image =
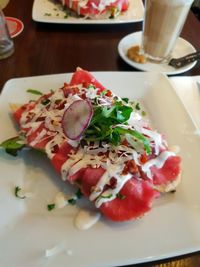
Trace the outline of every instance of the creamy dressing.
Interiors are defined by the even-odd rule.
[[[123,175],[116,174],[115,177],[115,178],[117,181],[117,185],[114,189],[110,189],[106,190],[97,198],[95,202],[95,206],[98,208],[104,203],[112,200],[116,198],[117,195],[123,187],[127,181],[131,179],[132,177],[132,175],[131,174]]]
[[[161,152],[159,156],[155,158],[150,160],[147,162],[142,166],[142,170],[147,174],[148,178],[152,178],[152,173],[150,168],[153,166],[154,166],[158,168],[162,168],[167,159],[172,156],[175,156],[175,153],[170,151],[165,151]]]
[[[90,228],[96,223],[97,223],[101,216],[100,212],[84,210],[80,210],[75,219],[74,223],[77,228],[81,230],[86,230]]]
[[[81,149],[79,141],[70,140],[64,135],[61,123],[64,112],[74,101],[81,99],[81,94],[86,94],[87,98],[93,101],[97,96],[97,88],[87,89],[79,85],[74,87],[79,89],[79,94],[75,95],[69,95],[65,97],[62,89],[57,90],[48,98],[50,103],[46,106],[37,102],[35,107],[29,111],[23,112],[20,122],[23,127],[29,129],[26,134],[28,136],[39,128],[43,122],[37,120],[41,118],[45,118],[45,129],[41,130],[36,137],[29,145],[34,146],[40,142],[49,139],[45,147],[45,151],[51,160],[55,154],[54,149],[55,145],[59,148],[64,142],[68,142],[72,147],[70,154],[66,155],[67,159],[61,167],[61,176],[64,181],[76,173],[80,170],[89,166],[93,168],[103,168],[105,171],[97,183],[92,189],[89,199],[95,202],[96,207],[100,207],[103,203],[115,199],[120,191],[128,180],[135,176],[130,173],[122,174],[128,160],[133,160],[139,166],[149,179],[152,179],[151,166],[161,168],[169,157],[176,154],[168,150],[160,153],[167,145],[161,134],[146,128],[146,123],[138,112],[133,111],[129,119],[130,125],[120,124],[115,126],[135,130],[145,135],[150,143],[152,149],[154,147],[156,157],[142,164],[140,160],[142,155],[145,153],[143,144],[140,140],[136,140],[132,135],[128,134],[124,136],[122,141],[127,141],[129,146],[121,144],[117,147],[105,142],[101,142],[97,141],[92,144],[87,144]],[[62,193],[56,197],[55,202],[57,207],[63,207],[68,203],[66,198]],[[103,105],[111,106],[113,99],[105,96],[99,96],[98,101],[102,101]],[[57,101],[63,105],[61,109],[56,108]],[[110,186],[112,177],[115,179],[115,186]],[[108,1],[102,1],[103,4],[108,3]],[[30,121],[28,116],[33,115]]]
[[[106,171],[105,172],[99,180],[95,187],[90,195],[89,199],[92,201],[96,199],[95,203],[96,207],[100,207],[103,202],[109,201],[115,198],[116,198],[116,194],[120,191],[123,186],[132,176],[131,174],[126,175],[122,175],[122,171],[125,165],[121,164],[122,165],[116,164],[112,164],[108,158],[106,164],[104,167]],[[108,184],[109,186],[109,181],[113,176],[116,180],[116,185],[112,190],[111,188],[103,192],[104,187]]]

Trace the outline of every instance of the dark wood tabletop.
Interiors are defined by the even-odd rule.
[[[139,71],[124,63],[118,54],[117,47],[120,39],[132,32],[140,31],[142,27],[142,23],[133,23],[109,25],[70,25],[38,23],[32,20],[32,9],[33,1],[29,0],[19,0],[15,1],[11,1],[4,10],[5,15],[17,18],[24,22],[24,29],[22,33],[14,39],[15,51],[11,57],[0,61],[0,92],[5,82],[11,78],[50,74],[72,72],[79,66],[90,71]],[[200,252],[156,262],[136,265],[147,267],[151,266],[158,267],[200,267]],[[181,36],[190,42],[198,50],[200,50],[200,23],[192,13],[190,12],[183,30]],[[200,64],[197,64],[194,68],[182,74],[189,76],[200,75]]]

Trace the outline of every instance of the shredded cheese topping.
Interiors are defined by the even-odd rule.
[[[90,200],[95,202],[96,207],[100,207],[105,202],[115,199],[127,181],[133,178],[137,178],[141,179],[141,170],[148,179],[152,179],[152,172],[151,167],[162,168],[168,158],[176,154],[167,150],[167,143],[159,133],[148,128],[148,124],[143,118],[140,113],[135,110],[132,113],[127,123],[116,125],[126,129],[130,129],[138,131],[147,138],[153,151],[152,155],[143,162],[142,159],[145,153],[142,143],[129,134],[124,135],[122,142],[119,146],[115,146],[109,143],[97,141],[93,142],[86,142],[83,147],[79,141],[70,140],[64,134],[62,126],[62,118],[65,111],[74,101],[86,98],[92,103],[94,102],[101,106],[111,107],[114,98],[122,99],[113,95],[109,97],[98,93],[99,88],[86,88],[82,85],[72,86],[66,84],[64,88],[60,88],[48,95],[43,95],[37,102],[32,104],[34,107],[27,106],[22,115],[20,120],[21,128],[27,138],[36,132],[35,138],[28,143],[33,147],[41,142],[46,142],[45,151],[48,157],[52,159],[59,149],[65,142],[71,145],[72,148],[61,168],[62,179],[67,180],[71,176],[75,174],[82,169],[87,167],[104,169],[105,171],[94,188],[91,189]],[[135,173],[126,168],[129,161],[134,162],[137,167]],[[115,1],[101,1],[101,6],[103,6]],[[114,185],[111,186],[111,179],[114,179]]]

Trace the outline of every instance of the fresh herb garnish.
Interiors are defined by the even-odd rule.
[[[50,103],[50,100],[48,99],[44,99],[40,102],[44,105],[46,105]]]
[[[49,13],[45,13],[44,16],[51,16],[53,14]]]
[[[113,19],[117,17],[120,13],[120,9],[117,7],[111,7],[110,10],[111,12],[110,19]]]
[[[111,194],[107,195],[100,195],[99,198],[103,199],[101,198],[105,199],[108,199],[112,197],[113,195],[114,194]]]
[[[144,111],[142,111],[141,114],[142,116],[146,116],[146,112]]]
[[[68,203],[72,205],[75,205],[76,203],[76,199],[74,198],[70,198],[72,199],[68,199]]]
[[[89,84],[87,88],[88,89],[96,89],[96,88],[93,84]]]
[[[76,195],[76,196],[79,200],[83,195],[80,189],[78,189],[78,190],[75,195]]]
[[[50,211],[54,209],[55,209],[55,204],[53,202],[52,204],[48,204],[47,207],[48,211]]]
[[[129,99],[127,98],[122,98],[122,100],[126,103],[130,102],[129,101]]]
[[[140,110],[141,108],[140,109],[140,104],[138,103],[136,103],[136,107],[135,105],[136,110]]]
[[[24,146],[25,148],[25,145],[23,141],[21,140],[19,136],[6,140],[0,144],[0,147],[4,148],[7,153],[13,156],[17,156],[18,151],[20,151]]]
[[[83,140],[90,141],[105,141],[111,143],[116,146],[120,144],[121,138],[123,136],[126,134],[130,134],[132,136],[136,139],[142,142],[148,155],[151,151],[149,142],[146,137],[135,130],[131,129],[123,128],[116,125],[122,124],[126,125],[128,120],[130,116],[133,111],[132,107],[123,104],[122,101],[116,101],[113,106],[110,107],[94,106],[94,113],[91,121],[89,126],[84,133]]]
[[[145,149],[147,154],[149,155],[151,152],[151,148],[148,140],[142,134],[135,130],[122,128],[123,127],[116,127],[115,130],[116,131],[120,134],[129,134],[131,135],[143,143]]]
[[[27,92],[32,94],[39,95],[43,95],[41,92],[35,89],[27,89]]]
[[[22,189],[18,186],[16,186],[15,189],[15,196],[18,198],[23,199],[26,197],[24,196],[20,196],[19,193],[21,190]]]
[[[122,193],[118,193],[116,194],[117,198],[118,198],[122,200],[126,198],[126,196],[121,194]]]

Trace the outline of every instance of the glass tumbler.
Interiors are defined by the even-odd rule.
[[[7,25],[3,12],[0,7],[0,59],[3,59],[8,57],[12,55],[14,51],[14,45],[13,41],[10,36]]]
[[[159,63],[160,62],[168,60],[173,49],[176,41],[180,34],[187,17],[189,11],[192,4],[193,0],[145,0],[145,16],[143,26],[142,44],[143,50],[147,57],[152,60]]]

